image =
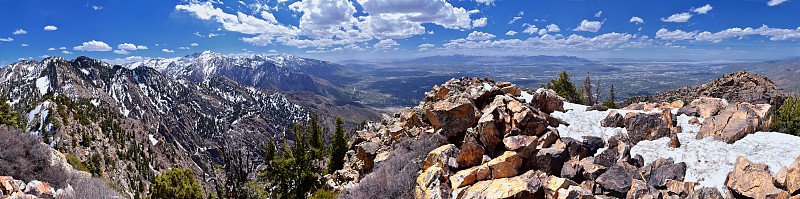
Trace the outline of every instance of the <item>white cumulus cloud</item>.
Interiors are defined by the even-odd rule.
[[[670,16],[667,18],[661,18],[661,21],[668,22],[687,22],[693,15],[687,12],[685,13],[680,13],[674,14]]]
[[[468,40],[475,41],[488,40],[493,38],[496,37],[495,35],[488,33],[476,31],[471,32],[466,39]]]
[[[539,28],[536,27],[536,25],[527,24],[528,27],[524,30],[523,29],[523,33],[532,34],[538,34]]]
[[[374,48],[379,49],[389,49],[395,46],[396,46],[400,45],[395,41],[392,39],[383,39],[385,40],[381,40],[373,46]]]
[[[771,0],[767,3],[769,7],[770,6],[775,6],[787,1],[789,0]]]
[[[18,29],[13,32],[11,33],[14,35],[28,34],[26,33],[28,32],[23,29]]]
[[[172,53],[175,51],[168,49],[163,49],[160,51],[168,53]]]
[[[55,48],[51,48],[53,47],[46,49],[49,51],[53,51],[57,49]]]
[[[73,53],[69,51],[63,50],[62,53],[65,54],[73,54]]]
[[[486,5],[490,5],[494,4],[494,0],[475,0],[476,2],[485,4]]]
[[[487,25],[488,19],[485,17],[481,17],[483,18],[476,19],[474,20],[472,24],[474,24],[471,26],[476,27],[483,27]]]
[[[700,14],[708,14],[706,13],[714,8],[709,4],[705,4],[707,5],[700,7],[693,10],[693,12]]]
[[[555,24],[550,24],[546,26],[546,30],[549,32],[559,32],[562,30]]]
[[[58,29],[57,27],[52,25],[47,25],[49,26],[45,26],[44,29],[46,31],[54,31]]]
[[[575,31],[579,31],[596,32],[600,29],[603,23],[604,22],[597,21],[593,21],[583,20],[579,25],[577,28],[573,29]]]
[[[673,31],[670,31],[664,28],[662,28],[656,32],[656,38],[666,40],[674,40],[672,41],[679,40],[690,40],[694,38],[694,37],[697,33],[696,31],[692,32],[687,32],[678,29]]]
[[[119,50],[114,50],[113,53],[118,54],[126,55],[130,53],[129,52],[123,49],[117,49]]]
[[[147,46],[141,45],[137,45],[129,43],[122,43],[124,44],[119,44],[117,47],[118,49],[130,51],[140,50],[144,50],[148,49]]]
[[[511,30],[512,31],[508,31],[506,34],[505,32],[505,35],[512,36],[516,35],[518,32]]]
[[[601,16],[603,12],[601,11],[599,11],[593,16],[597,18],[601,17]]]
[[[83,51],[111,51],[112,49],[109,45],[101,41],[90,40],[92,41],[84,42],[83,41],[82,45],[73,47],[74,50]]]
[[[7,38],[0,38],[0,42],[9,42],[14,41],[14,39],[9,37]]]
[[[630,18],[630,22],[633,23],[639,24],[644,23],[644,20],[643,19],[639,17],[634,16]]]
[[[192,43],[189,45],[195,47],[198,46],[200,45],[197,43]]]

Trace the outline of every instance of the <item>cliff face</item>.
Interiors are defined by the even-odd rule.
[[[678,100],[689,102],[702,97],[719,98],[724,99],[731,103],[747,102],[753,104],[760,104],[765,103],[767,104],[778,105],[784,100],[786,96],[775,83],[763,75],[750,73],[743,71],[738,71],[733,73],[729,74],[705,84],[695,85],[658,93],[652,96],[631,98],[624,104],[629,104],[637,102],[672,102]]]

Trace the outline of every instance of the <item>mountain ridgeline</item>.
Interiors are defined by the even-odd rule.
[[[0,87],[14,109],[23,112],[27,124],[26,131],[42,136],[45,142],[68,157],[74,157],[78,163],[91,164],[89,172],[95,176],[104,177],[132,197],[144,193],[156,175],[170,168],[191,168],[203,181],[217,177],[214,165],[222,164],[221,149],[243,150],[251,154],[260,154],[268,139],[280,140],[285,134],[290,141],[292,134],[286,134],[293,124],[306,121],[313,112],[309,109],[289,101],[283,94],[263,89],[248,87],[224,77],[208,77],[198,82],[170,78],[149,67],[126,68],[83,57],[73,60],[52,57],[39,61],[22,61],[0,69]],[[205,190],[211,190],[210,185],[206,185]]]

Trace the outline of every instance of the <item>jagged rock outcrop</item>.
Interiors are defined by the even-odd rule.
[[[775,178],[770,174],[767,164],[762,164],[752,163],[744,157],[738,157],[733,170],[728,175],[726,179],[726,187],[737,197],[760,198],[774,198],[783,195],[786,199],[789,194],[784,190],[780,189],[775,186]]]
[[[752,105],[748,103],[740,103],[735,105],[729,106],[714,116],[706,118],[703,122],[700,130],[696,136],[697,140],[707,137],[711,137],[729,143],[733,143],[749,134],[756,133],[754,132],[768,130],[772,111],[770,105],[766,104],[762,104]]]
[[[636,98],[627,101],[627,104],[644,101],[645,102],[671,102],[677,100],[681,100],[684,102],[691,102],[702,97],[720,98],[726,100],[730,103],[736,103],[745,102],[753,104],[767,104],[778,105],[787,97],[776,84],[763,75],[751,73],[744,71],[738,71],[733,73],[729,74],[705,84],[684,87],[677,89],[656,94],[652,96]]]
[[[675,163],[671,160],[659,160],[646,166],[642,156],[631,156],[630,151],[635,142],[668,136],[675,129],[675,116],[668,111],[650,114],[632,114],[613,122],[630,129],[633,139],[626,134],[618,134],[605,141],[600,137],[586,136],[581,139],[561,137],[556,127],[567,124],[549,115],[555,111],[563,111],[563,101],[547,90],[540,89],[532,94],[509,83],[477,78],[463,78],[451,80],[427,93],[425,100],[416,107],[406,109],[378,123],[371,123],[367,129],[359,132],[351,139],[351,151],[346,159],[345,168],[334,173],[356,173],[355,178],[370,175],[371,166],[367,164],[377,158],[365,155],[359,156],[365,143],[379,144],[375,153],[391,153],[393,144],[405,139],[413,139],[419,134],[440,134],[449,138],[447,143],[430,151],[422,162],[413,190],[416,198],[591,198],[595,196],[605,197],[646,196],[686,196],[692,193],[688,188],[680,189],[678,184],[683,182],[687,165],[683,163]],[[358,186],[358,180],[331,179],[328,184],[332,187],[342,190]],[[420,114],[421,121],[412,121],[414,117],[407,117],[411,112]],[[398,139],[390,132],[412,132]],[[596,155],[601,148],[605,148],[602,153]]]
[[[62,189],[55,189],[50,186],[49,183],[36,180],[26,183],[20,180],[16,180],[10,176],[0,176],[0,198],[72,198],[74,190],[70,187]]]

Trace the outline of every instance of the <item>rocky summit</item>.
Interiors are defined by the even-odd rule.
[[[704,97],[724,99],[731,103],[747,102],[753,104],[767,104],[778,105],[786,98],[786,94],[781,91],[778,86],[765,76],[740,70],[740,71],[725,75],[708,83],[680,88],[673,90],[658,93],[652,96],[642,97],[635,97],[625,101],[629,103],[642,102],[671,102],[679,100],[685,102],[689,102]]]
[[[642,151],[642,147],[653,147],[659,151],[680,151],[695,146],[697,142],[713,142],[724,148],[756,132],[766,131],[772,109],[771,98],[764,98],[757,104],[702,97],[686,103],[679,101],[668,103],[638,103],[622,109],[594,110],[584,106],[567,103],[553,91],[545,89],[532,90],[520,88],[510,82],[498,82],[483,78],[460,78],[435,86],[418,106],[409,108],[374,123],[351,138],[344,168],[327,176],[326,186],[343,193],[345,198],[364,195],[353,194],[374,181],[374,169],[391,164],[402,142],[421,142],[428,135],[441,135],[447,140],[421,157],[411,192],[414,198],[742,198],[787,198],[799,194],[795,177],[800,163],[783,161],[782,168],[771,170],[764,164],[751,163],[744,155],[718,164],[730,166],[724,171],[707,171],[695,162],[685,162],[685,158],[662,155],[654,156]],[[710,172],[722,173],[723,178],[699,179],[696,175],[705,175]],[[741,72],[726,77],[749,76]],[[650,143],[665,143],[657,147]],[[572,117],[585,118],[578,121]],[[701,153],[690,155],[705,156]]]

